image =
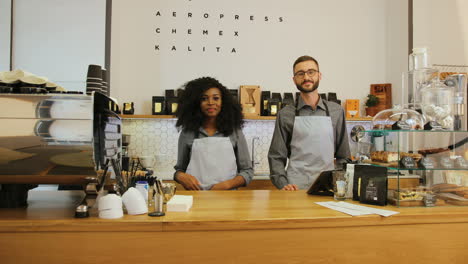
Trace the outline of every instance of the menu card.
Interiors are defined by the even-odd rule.
[[[354,216],[363,215],[377,214],[386,217],[396,214],[400,213],[399,212],[374,208],[365,206],[357,205],[345,202],[339,201],[341,202],[316,202],[316,204],[338,211]]]

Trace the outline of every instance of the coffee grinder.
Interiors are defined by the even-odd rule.
[[[125,171],[129,171],[130,158],[128,154],[128,147],[130,143],[131,137],[130,135],[126,134],[122,134],[122,170]]]
[[[140,156],[139,159],[140,162],[143,170],[146,171],[146,175],[149,176],[153,175],[154,171],[155,160],[155,156],[153,155],[147,155],[145,156]]]
[[[462,130],[466,129],[467,123],[465,113],[465,104],[466,96],[465,91],[468,89],[467,84],[467,74],[454,74],[449,76],[445,80],[445,85],[449,86],[454,88],[454,130]]]

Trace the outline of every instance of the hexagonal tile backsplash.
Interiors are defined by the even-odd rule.
[[[155,174],[165,179],[172,179],[177,157],[177,145],[179,133],[175,127],[176,119],[124,119],[123,124],[123,134],[127,134],[131,135],[131,141],[128,148],[129,156],[151,156],[155,157]],[[254,168],[255,174],[269,174],[269,169],[267,156],[275,124],[275,120],[246,120],[243,129],[251,155],[252,155],[252,144],[254,147]],[[370,129],[370,122],[366,121],[347,121],[348,134],[354,125],[363,125],[366,129]],[[353,155],[356,148],[356,143],[350,140],[350,146]]]

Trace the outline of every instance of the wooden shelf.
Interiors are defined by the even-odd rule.
[[[123,119],[167,119],[176,118],[176,116],[174,115],[121,115],[119,116]]]
[[[346,118],[346,121],[372,121],[373,117],[353,117],[351,118]]]
[[[123,119],[173,119],[177,117],[173,115],[121,115],[119,116]],[[248,120],[276,120],[276,116],[259,116],[255,117],[250,117],[244,119]],[[371,121],[373,117],[358,117],[356,118],[347,118],[346,121]]]
[[[177,117],[174,115],[121,115],[119,116],[123,119],[173,119]],[[247,120],[274,120],[277,118],[274,116],[257,116],[259,117],[254,117],[244,118]]]

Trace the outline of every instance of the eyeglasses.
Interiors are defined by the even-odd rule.
[[[318,71],[314,69],[310,69],[305,72],[303,71],[299,71],[294,74],[294,76],[300,78],[304,78],[306,73],[309,77],[313,77],[320,71]]]

